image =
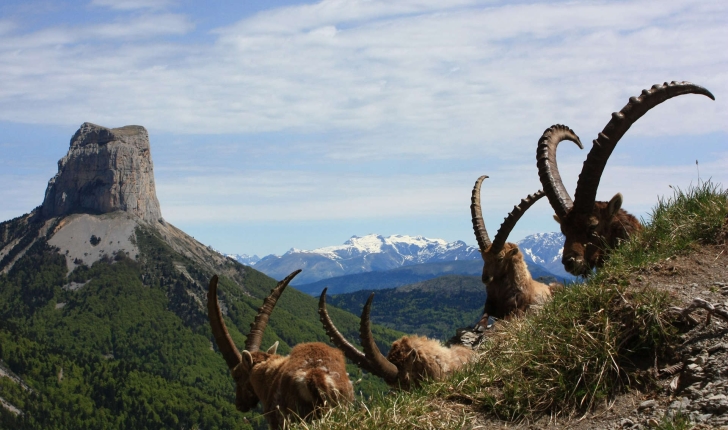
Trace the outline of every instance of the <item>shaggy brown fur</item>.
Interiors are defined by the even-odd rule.
[[[547,285],[533,280],[524,260],[523,255],[516,244],[507,242],[498,253],[486,252],[482,254],[484,261],[482,280],[486,286],[487,297],[484,308],[484,317],[491,316],[497,318],[505,318],[515,315],[519,315],[528,310],[531,305],[542,304],[550,298],[552,293],[552,289],[560,285],[558,284]],[[486,325],[487,321],[481,321],[481,325]]]
[[[406,390],[418,385],[424,379],[442,380],[445,376],[460,368],[471,359],[474,353],[469,348],[458,345],[448,348],[441,345],[439,341],[417,336],[405,336],[394,342],[387,357],[382,356],[371,331],[370,310],[374,294],[372,293],[366,303],[361,316],[360,327],[360,336],[364,352],[353,346],[335,327],[326,310],[326,288],[320,296],[319,307],[319,314],[326,332],[334,344],[343,351],[347,358],[363,369],[384,379],[386,383],[392,387]]]
[[[218,276],[211,278],[208,294],[208,314],[212,333],[236,383],[236,408],[247,413],[261,401],[268,425],[275,430],[282,427],[286,417],[293,415],[303,419],[315,417],[322,408],[354,400],[353,386],[348,378],[343,352],[322,343],[307,343],[295,345],[288,356],[276,355],[278,341],[265,352],[259,351],[260,343],[270,315],[278,299],[290,281],[301,270],[297,270],[279,283],[264,301],[256,316],[246,340],[246,349],[240,353],[233,341],[223,319],[217,296]]]
[[[634,216],[621,209],[622,195],[618,193],[608,202],[596,201],[591,214],[581,214],[568,212],[564,220],[554,217],[560,224],[565,240],[562,262],[567,271],[575,275],[588,275],[594,269],[602,266],[610,249],[617,247],[621,241],[626,240],[634,234],[642,231],[642,225]],[[583,228],[584,224],[590,227],[587,229]]]
[[[280,356],[271,351],[264,353],[243,351],[243,360],[233,373],[239,386],[244,381],[261,401],[266,419],[272,429],[282,428],[284,418],[292,415],[302,418],[311,418],[316,416],[323,407],[354,401],[354,390],[346,372],[344,353],[323,343],[303,343],[295,346],[288,356]],[[248,382],[244,376],[249,375]]]
[[[448,348],[441,345],[439,341],[419,336],[404,336],[393,343],[387,356],[388,360],[398,368],[397,383],[398,387],[406,390],[418,385],[423,379],[429,379],[437,381],[442,380],[453,372],[459,369],[471,359],[474,353],[471,349],[460,345],[454,345]]]

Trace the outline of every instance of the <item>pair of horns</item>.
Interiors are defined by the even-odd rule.
[[[210,280],[208,292],[208,316],[215,341],[228,366],[232,370],[243,361],[241,354],[235,345],[224,322],[217,295],[218,276],[214,275]],[[250,352],[259,351],[262,337],[271,313],[281,295],[290,282],[302,270],[298,269],[279,282],[264,301],[263,305],[259,309],[245,342],[245,349]]]
[[[473,228],[481,253],[489,252],[498,254],[503,247],[510,233],[518,221],[528,209],[542,197],[546,194],[540,190],[534,194],[529,195],[518,204],[508,215],[504,220],[496,234],[495,239],[491,242],[484,224],[481,207],[480,198],[480,191],[482,182],[489,176],[483,175],[476,180],[472,193],[471,202],[471,211]]]
[[[687,94],[701,94],[715,101],[715,97],[709,90],[689,82],[673,82],[661,84],[656,84],[648,90],[643,90],[640,96],[630,98],[628,103],[618,112],[612,113],[612,118],[595,140],[580,173],[573,201],[563,185],[556,162],[556,148],[561,141],[570,140],[583,149],[579,137],[570,129],[563,125],[555,125],[545,130],[538,143],[537,152],[537,163],[539,175],[544,190],[557,216],[562,219],[572,210],[576,213],[591,213],[595,202],[597,190],[603,171],[610,156],[619,141],[631,126],[635,122],[652,108],[671,98]]]
[[[364,307],[360,321],[360,338],[364,351],[360,351],[343,336],[334,325],[328,314],[326,307],[326,297],[327,287],[321,293],[319,304],[319,311],[320,319],[331,342],[344,352],[347,358],[363,369],[384,379],[388,384],[392,385],[396,384],[397,378],[399,371],[396,365],[390,362],[380,351],[375,342],[371,329],[370,316],[371,306],[374,295],[373,292],[369,297]]]

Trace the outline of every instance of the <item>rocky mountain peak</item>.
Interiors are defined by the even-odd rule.
[[[69,151],[58,163],[58,173],[49,181],[42,207],[43,216],[47,218],[74,213],[102,214],[117,211],[125,211],[150,223],[161,221],[161,212],[156,193],[148,133],[144,127],[132,125],[111,129],[87,122],[83,124],[71,139]]]

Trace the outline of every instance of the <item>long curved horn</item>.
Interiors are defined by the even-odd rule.
[[[326,307],[326,297],[327,287],[322,292],[320,298],[318,311],[320,316],[320,320],[323,324],[324,328],[332,343],[344,352],[345,356],[359,367],[371,373],[374,373],[366,358],[365,354],[359,350],[349,342],[346,339],[338,330],[334,325],[328,314]]]
[[[562,220],[568,212],[573,206],[572,200],[564,186],[559,172],[556,160],[556,150],[559,143],[565,140],[569,140],[573,142],[582,150],[583,146],[578,136],[568,127],[564,125],[558,124],[552,126],[545,130],[538,142],[537,151],[537,168],[544,192],[548,197],[549,201],[557,216]]]
[[[251,325],[251,329],[245,342],[246,350],[250,352],[254,352],[259,350],[262,337],[272,311],[275,306],[277,301],[289,283],[297,274],[301,272],[301,269],[298,269],[279,282],[264,301],[263,305],[259,309],[254,321]]]
[[[210,280],[207,298],[208,298],[208,316],[211,328],[215,341],[227,364],[230,369],[234,369],[238,364],[242,362],[242,357],[230,336],[227,328],[224,322],[217,297],[217,292],[218,276],[214,275]]]
[[[595,140],[581,171],[574,197],[574,211],[581,213],[591,212],[594,204],[599,183],[604,169],[611,153],[621,138],[631,126],[635,122],[652,108],[671,98],[686,94],[700,94],[715,100],[713,94],[703,87],[687,82],[678,82],[674,81],[660,85],[656,84],[650,90],[643,90],[640,96],[630,98],[628,103],[618,112],[612,113],[612,118]]]
[[[481,253],[485,253],[487,249],[491,246],[491,242],[484,224],[480,201],[480,193],[481,185],[484,179],[488,178],[488,175],[483,175],[476,180],[472,193],[471,200],[471,211],[473,228],[476,239],[480,249]]]
[[[372,292],[366,303],[361,316],[360,327],[360,336],[365,355],[372,368],[372,373],[382,378],[389,384],[395,384],[397,380],[398,368],[385,357],[381,353],[375,342],[371,331],[370,316],[371,305],[374,295]]]
[[[489,252],[494,253],[498,253],[503,247],[510,233],[518,221],[529,208],[546,194],[541,190],[538,190],[535,194],[529,195],[518,204],[508,215],[504,220],[496,234],[495,238]]]

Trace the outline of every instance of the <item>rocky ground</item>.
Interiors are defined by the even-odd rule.
[[[646,391],[633,390],[621,395],[594,411],[583,416],[569,417],[542,417],[533,422],[505,423],[481,415],[476,411],[461,411],[473,418],[470,428],[563,429],[598,430],[666,428],[667,417],[677,416],[679,420],[688,422],[687,429],[728,429],[728,245],[707,246],[685,255],[672,257],[641,270],[632,276],[631,285],[636,288],[651,286],[666,290],[676,298],[679,304],[678,313],[694,303],[708,307],[712,304],[715,309],[709,317],[709,312],[699,307],[688,313],[680,344],[675,347],[674,352],[648,369],[658,381],[658,386]]]

